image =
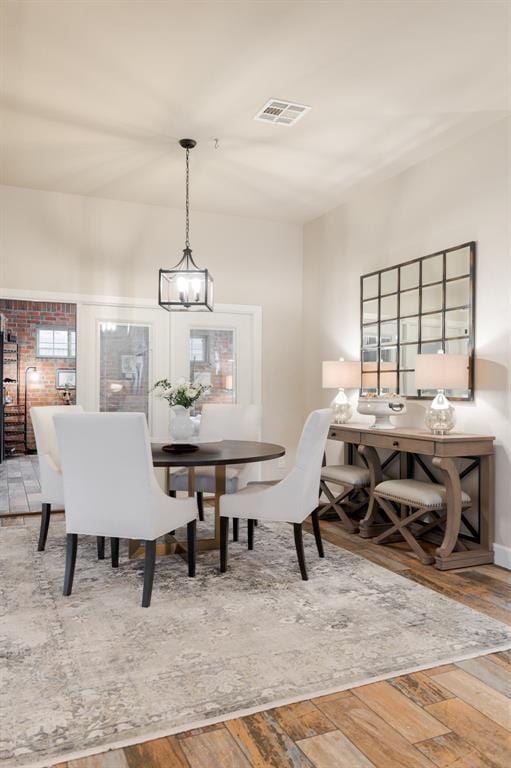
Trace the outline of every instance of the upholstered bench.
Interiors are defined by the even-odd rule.
[[[331,510],[337,514],[347,531],[353,533],[358,530],[358,521],[349,516],[347,509],[353,514],[364,506],[368,500],[368,489],[370,485],[370,474],[368,469],[354,465],[331,465],[322,467],[320,485],[321,491],[327,496],[328,504],[320,510],[322,517]],[[341,493],[335,496],[329,488],[329,484],[343,486]],[[351,503],[351,499],[357,492],[363,496],[363,500],[358,505]]]
[[[391,527],[372,540],[375,544],[380,544],[399,533],[424,565],[432,564],[436,559],[424,550],[418,539],[436,528],[443,528],[447,515],[447,495],[446,488],[440,484],[409,479],[395,479],[381,482],[374,488],[374,496],[380,508],[392,523]],[[462,505],[464,509],[471,505],[471,500],[468,494],[462,491]],[[399,511],[406,507],[410,513],[402,517]],[[414,523],[417,530],[411,530]],[[400,509],[396,509],[397,504]]]

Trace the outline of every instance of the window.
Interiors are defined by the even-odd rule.
[[[68,329],[50,328],[39,327],[37,330],[37,356],[47,358],[76,358],[76,331]]]

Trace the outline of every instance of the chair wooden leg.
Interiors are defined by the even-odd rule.
[[[237,518],[233,518],[233,535],[232,539],[234,543],[239,541],[239,519]]]
[[[293,523],[294,533],[294,537],[297,556],[301,574],[302,580],[308,580],[303,543],[302,523]]]
[[[229,517],[220,516],[220,570],[223,574],[227,569],[228,555],[228,545],[229,523]]]
[[[71,595],[73,583],[76,560],[77,548],[77,534],[67,534],[66,539],[66,557],[63,596],[67,596]]]
[[[119,563],[119,538],[110,538],[111,552],[111,563],[113,568],[118,567]]]
[[[195,577],[196,573],[196,562],[197,540],[196,536],[197,520],[195,519],[187,523],[187,545],[188,567],[188,573],[189,577]]]
[[[319,517],[318,509],[316,509],[311,514],[313,529],[314,534],[319,557],[322,558],[324,557],[324,551],[321,536]]]
[[[254,522],[256,522],[252,519],[248,519],[248,550],[253,550],[254,548]]]
[[[204,512],[203,493],[201,492],[197,492],[196,495],[197,503],[199,518],[200,521],[204,521]]]
[[[98,536],[97,539],[97,554],[98,560],[102,560],[105,559],[105,537],[103,536]]]
[[[50,520],[51,512],[51,504],[47,503],[42,503],[41,517],[40,532],[38,544],[38,551],[44,551],[46,543],[48,532]]]
[[[144,578],[143,588],[142,607],[149,607],[151,602],[156,556],[156,540],[154,540],[145,542]]]

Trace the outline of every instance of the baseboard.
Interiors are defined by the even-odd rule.
[[[494,564],[506,569],[511,570],[511,548],[502,545],[494,544]]]

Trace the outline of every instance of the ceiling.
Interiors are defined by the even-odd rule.
[[[502,117],[511,110],[511,3],[499,0],[413,0],[360,0],[356,2],[265,2],[175,2],[163,0],[77,0],[65,2],[1,0],[1,180],[4,184],[161,205],[182,206],[184,158],[176,140],[185,135],[199,140],[192,156],[191,200],[193,209],[302,222],[336,206],[355,183],[392,174]],[[253,116],[271,96],[311,105],[312,111],[291,128],[253,121]]]

